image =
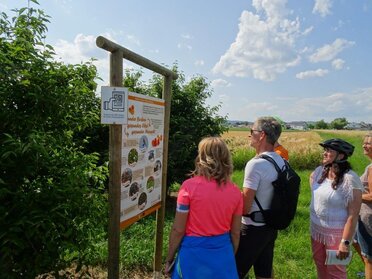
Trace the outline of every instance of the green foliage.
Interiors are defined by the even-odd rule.
[[[311,123],[308,123],[307,125],[308,129],[315,129],[315,125]]]
[[[322,155],[320,151],[309,149],[298,152],[292,152],[290,155],[290,164],[294,169],[301,170],[306,170],[313,169],[319,165],[321,161]],[[232,151],[232,155],[234,170],[244,170],[246,164],[249,160],[255,156],[255,150],[251,149],[242,148]]]
[[[345,119],[347,118],[335,118],[330,124],[330,128],[338,130],[344,129],[348,123],[349,122]]]
[[[300,152],[293,152],[291,153],[289,162],[291,166],[295,169],[300,170],[312,170],[316,168],[316,167],[320,165],[322,158],[322,154],[320,150],[316,150],[309,148],[305,150],[303,150]]]
[[[85,145],[88,141],[83,132],[97,126],[99,118],[99,100],[94,96],[96,69],[91,63],[79,65],[64,65],[53,60],[53,47],[43,44],[48,18],[42,11],[31,8],[15,10],[16,16],[10,20],[4,12],[0,16],[0,199],[0,273],[2,278],[32,278],[41,273],[55,271],[67,266],[73,261],[78,261],[78,268],[92,252],[93,243],[104,235],[103,226],[107,218],[106,197],[102,194],[107,176],[107,166],[97,167],[98,153],[87,154]]]
[[[178,73],[179,78],[172,82],[172,94],[169,141],[168,174],[168,185],[174,182],[180,182],[184,180],[186,176],[194,167],[194,160],[197,154],[197,145],[204,136],[219,135],[226,131],[225,122],[225,118],[218,116],[217,113],[220,106],[210,107],[206,105],[206,99],[210,97],[212,93],[210,86],[204,77],[198,76],[192,77],[187,83],[183,74],[178,71],[177,66],[173,66],[173,71]],[[127,71],[124,77],[124,86],[129,86],[129,90],[135,92],[149,95],[160,98],[162,97],[163,78],[158,75],[154,75],[148,83],[144,83],[140,82],[141,72],[134,73]]]
[[[234,170],[243,170],[245,167],[246,163],[256,155],[256,151],[252,148],[246,149],[248,148],[240,148],[233,151],[232,152],[232,158],[233,162]]]
[[[315,122],[314,126],[316,130],[317,129],[328,129],[329,127],[328,123],[326,123],[322,118],[322,120]]]

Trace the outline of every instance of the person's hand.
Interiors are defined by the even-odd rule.
[[[341,260],[342,260],[346,259],[349,255],[350,250],[348,249],[350,249],[349,245],[344,244],[346,243],[341,242],[339,245],[338,251],[336,255],[336,259],[337,258]]]
[[[165,275],[170,277],[173,271],[175,261],[173,260],[169,261],[166,261],[165,266],[165,270],[164,268]]]

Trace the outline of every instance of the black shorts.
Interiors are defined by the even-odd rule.
[[[236,261],[238,273],[241,279],[247,274],[252,266],[254,267],[254,272],[256,276],[266,278],[272,278],[272,271],[275,241],[277,237],[277,230],[271,228],[265,225],[265,226],[242,225],[239,246],[236,256]]]

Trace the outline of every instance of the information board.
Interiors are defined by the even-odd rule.
[[[162,173],[164,129],[164,111],[165,105],[164,100],[151,97],[144,95],[128,92],[126,124],[122,126],[122,156],[121,179],[120,227],[124,228],[135,222],[139,219],[151,213],[160,207],[161,203]]]

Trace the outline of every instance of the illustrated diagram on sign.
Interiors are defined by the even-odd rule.
[[[118,111],[124,112],[125,108],[125,92],[123,91],[112,91],[112,96],[108,101],[104,101],[104,105],[103,106],[104,110]]]
[[[145,135],[141,137],[139,143],[139,147],[141,151],[141,152],[145,152],[147,150],[148,146],[149,145],[147,135],[146,137]]]
[[[145,207],[147,203],[147,197],[146,193],[142,192],[139,197],[138,200],[138,208],[141,210],[143,210]]]
[[[136,199],[138,195],[139,191],[139,184],[136,182],[134,182],[130,187],[129,193],[129,197],[130,197],[132,201]]]
[[[122,178],[121,176],[122,181],[121,181],[123,186],[126,187],[128,187],[130,184],[132,180],[132,170],[130,168],[126,168],[122,174]]]

